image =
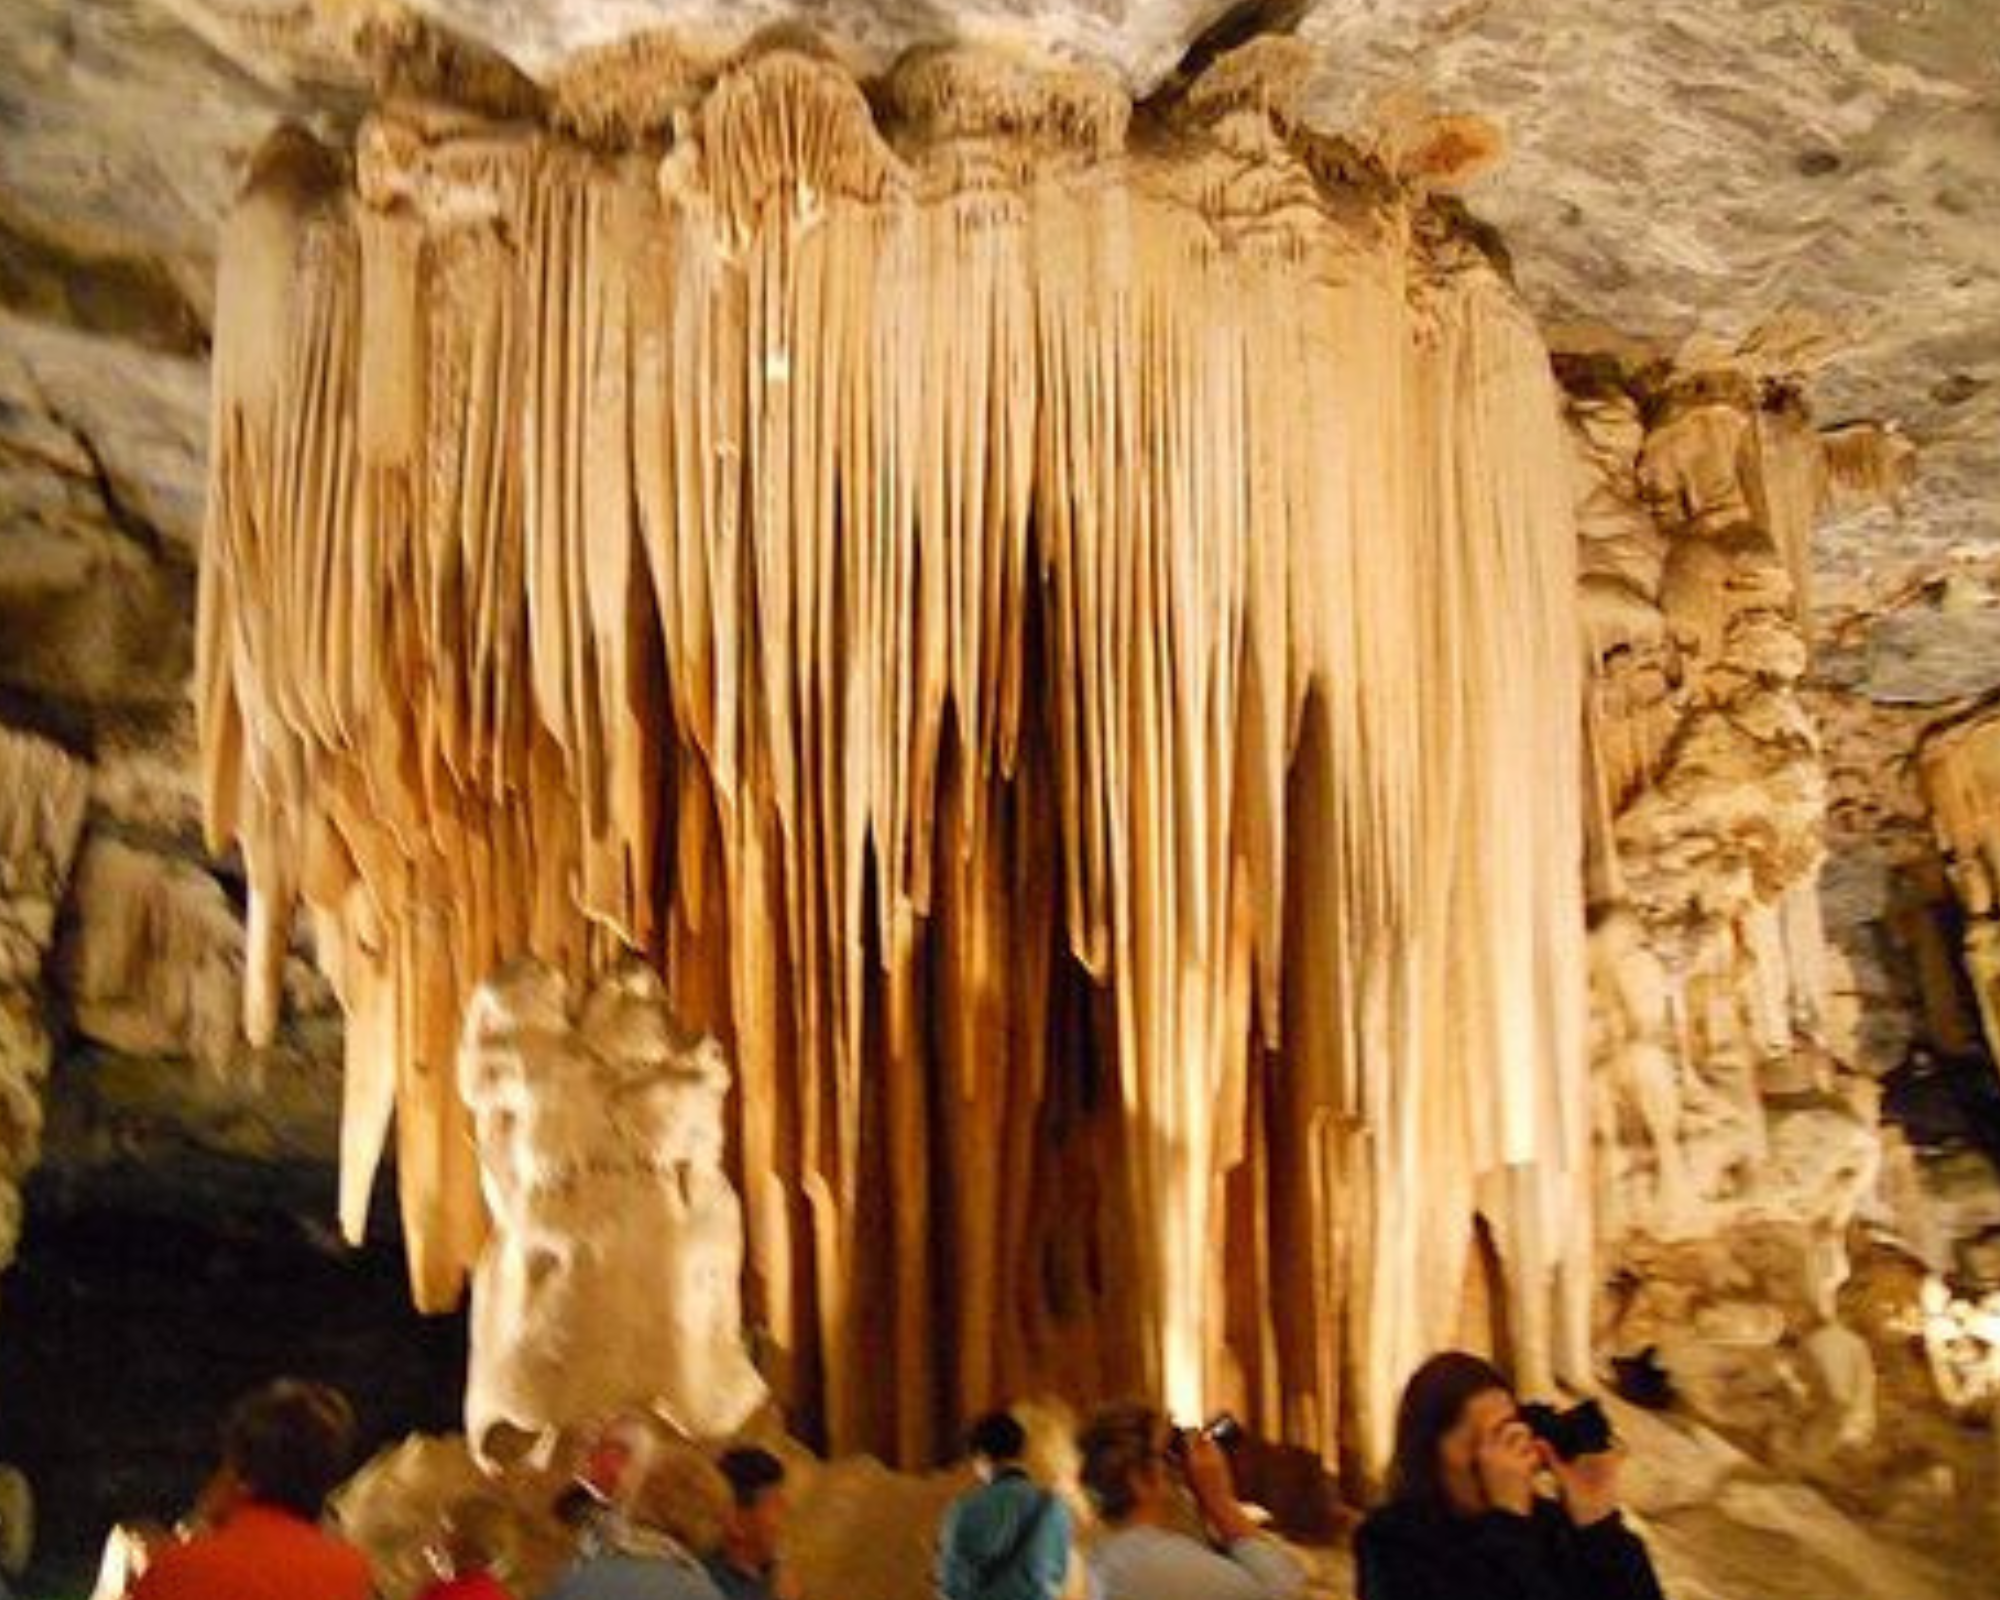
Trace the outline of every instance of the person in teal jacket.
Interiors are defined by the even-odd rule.
[[[1072,1531],[1071,1511],[1058,1495],[1033,1481],[1022,1464],[1026,1446],[1025,1430],[1009,1412],[1001,1411],[982,1416],[969,1431],[966,1448],[981,1482],[950,1505],[939,1530],[937,1589],[945,1600],[1052,1600],[1063,1591],[1069,1567]]]

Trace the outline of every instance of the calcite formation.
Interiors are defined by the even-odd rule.
[[[260,153],[222,244],[210,517],[197,668],[212,843],[241,844],[251,887],[250,1028],[267,1032],[286,931],[303,905],[349,1016],[346,1222],[355,1229],[391,1116],[419,1301],[452,1303],[485,1233],[468,1113],[449,1071],[464,1003],[485,974],[528,954],[583,980],[630,950],[655,964],[688,1025],[722,1039],[738,1073],[730,1136],[748,1210],[750,1306],[782,1398],[838,1442],[924,1455],[954,1415],[1010,1391],[1158,1389],[1184,1414],[1228,1402],[1273,1435],[1379,1462],[1402,1375],[1456,1326],[1465,1263],[1498,1256],[1490,1297],[1527,1381],[1587,1376],[1590,1275],[1581,903],[1579,769],[1576,555],[1559,401],[1532,321],[1438,188],[1489,147],[1454,123],[1375,162],[1299,121],[1300,57],[1263,40],[1140,115],[1109,81],[951,49],[913,55],[873,96],[812,52],[783,45],[704,65],[646,41],[584,65],[589,91],[390,98],[344,156],[288,131]]]
[[[575,996],[560,972],[530,959],[510,965],[475,991],[468,1009],[458,1065],[458,1087],[472,1117],[491,1233],[474,1274],[467,1431],[482,1460],[547,1459],[560,1439],[629,1412],[656,1411],[688,1438],[709,1439],[732,1435],[760,1408],[768,1393],[751,1362],[740,1308],[744,1242],[741,1205],[722,1167],[729,1071],[715,1040],[690,1038],[674,1023],[658,973],[635,958],[618,964],[587,995]]]
[[[43,1019],[43,968],[55,935],[57,915],[83,826],[88,799],[88,770],[53,742],[0,725],[0,1265],[12,1259],[21,1226],[20,1184],[39,1156],[42,1123],[42,1091],[51,1065],[52,1045]]]
[[[1795,380],[1748,353],[1711,365],[1628,370],[1601,361],[1572,364],[1585,637],[1598,1217],[1606,1283],[1603,1332],[1611,1353],[1636,1357],[1649,1348],[1704,1414],[1819,1457],[1870,1442],[1875,1382],[1868,1344],[1838,1322],[1849,1226],[1877,1181],[1881,1152],[1871,1085],[1850,1071],[1828,1009],[1818,890],[1826,803],[1817,732],[1799,697],[1807,660],[1800,601],[1811,525],[1841,493],[1895,493],[1907,461],[1899,439],[1857,428],[1824,434],[1812,426]]]
[[[1921,1294],[1922,1329],[1925,1354],[1939,1394],[1955,1415],[1969,1419],[1991,1419],[2000,1400],[2000,1290],[1976,1296],[1954,1293],[1944,1279],[1933,1277],[1926,1279]]]
[[[1928,729],[1917,747],[1918,770],[1950,885],[1963,912],[1962,962],[1973,989],[1989,1049],[2000,1050],[2000,710],[1988,702]]]

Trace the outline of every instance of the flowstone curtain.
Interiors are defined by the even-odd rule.
[[[199,684],[213,844],[241,843],[253,894],[250,1028],[272,1027],[284,951],[301,907],[349,1016],[342,1218],[355,1233],[391,1133],[419,1303],[451,1305],[482,1242],[476,1170],[450,1064],[465,995],[498,962],[528,951],[582,973],[631,947],[659,962],[685,1014],[729,1046],[760,1356],[790,1404],[835,1443],[921,1458],[966,1409],[1010,1394],[1159,1392],[1185,1414],[1227,1402],[1266,1430],[1367,1465],[1381,1459],[1395,1386],[1457,1320],[1476,1215],[1497,1240],[1525,1373],[1583,1367],[1588,1243],[1574,534],[1556,394],[1531,320],[1443,204],[1296,121],[1297,60],[1261,45],[1222,60],[1169,107],[1134,108],[1108,83],[957,52],[912,58],[873,95],[809,52],[770,48],[702,78],[649,79],[643,50],[624,59],[626,98],[519,122],[406,99],[372,114],[349,163],[290,132],[262,152],[224,240]]]

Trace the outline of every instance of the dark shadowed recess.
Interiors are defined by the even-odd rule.
[[[39,1538],[27,1594],[67,1600],[89,1594],[106,1531],[115,1520],[181,1516],[211,1467],[217,1421],[235,1396],[271,1376],[292,1374],[335,1383],[352,1398],[369,1450],[413,1432],[457,1429],[465,1368],[464,1318],[419,1318],[410,1306],[393,1216],[379,1216],[369,1248],[350,1252],[321,1220],[333,1216],[332,1173],[216,1159],[205,1183],[178,1172],[170,1196],[138,1174],[79,1186],[43,1176],[30,1185],[21,1254],[0,1283],[0,1457],[27,1472],[39,1501]]]

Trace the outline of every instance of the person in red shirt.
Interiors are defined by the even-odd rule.
[[[441,1522],[439,1539],[429,1553],[438,1581],[420,1593],[419,1600],[513,1600],[509,1590],[493,1575],[506,1544],[505,1512],[497,1501],[484,1496],[466,1496],[449,1505]]]
[[[350,1468],[355,1441],[354,1417],[346,1399],[328,1386],[281,1379],[239,1401],[223,1428],[221,1467],[204,1492],[198,1512],[204,1531],[153,1552],[130,1600],[370,1600],[373,1588],[369,1565],[360,1551],[318,1526],[326,1498]]]

